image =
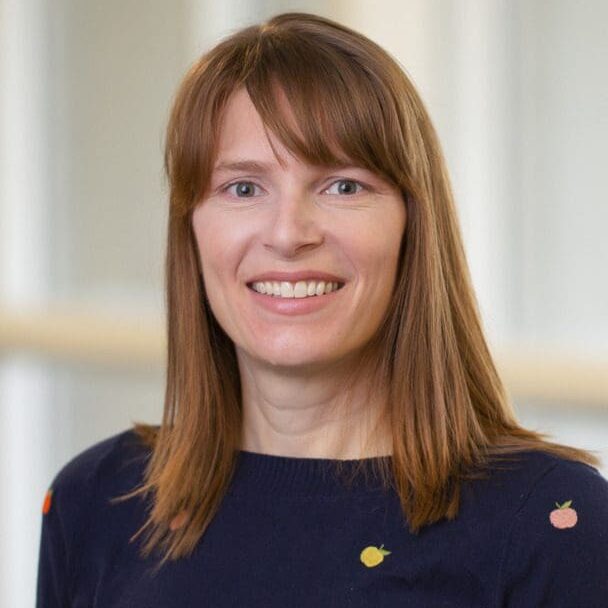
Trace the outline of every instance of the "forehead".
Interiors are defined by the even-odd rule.
[[[313,151],[316,146],[310,147],[297,121],[290,105],[281,87],[277,86],[273,91],[273,107],[270,111],[291,140],[291,146],[285,143],[275,131],[267,125],[258,111],[245,87],[239,88],[228,98],[220,119],[213,165],[216,167],[227,162],[256,159],[268,163],[277,163],[283,167],[293,162],[311,165],[346,165],[357,164],[337,146],[331,144],[332,138],[329,134],[323,141],[323,151],[320,155]],[[294,139],[299,141],[294,146]]]
[[[266,128],[246,89],[241,87],[228,100],[220,121],[216,157],[216,164],[223,162],[253,158],[263,158],[268,159],[274,156],[273,145],[282,158],[290,154],[283,144]]]

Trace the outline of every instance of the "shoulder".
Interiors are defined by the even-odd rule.
[[[139,438],[133,430],[128,430],[107,438],[91,446],[71,459],[60,469],[51,482],[45,503],[44,524],[60,528],[69,545],[70,538],[77,537],[82,530],[104,510],[110,507],[111,499],[134,490],[142,482],[146,464],[152,451]]]
[[[54,493],[63,492],[67,493],[82,492],[86,487],[113,486],[119,491],[123,491],[123,486],[141,473],[142,467],[149,457],[150,451],[141,441],[133,430],[127,430],[103,440],[91,446],[78,454],[65,464],[56,475],[51,484],[51,488]]]
[[[522,497],[513,521],[513,528],[527,533],[526,544],[534,540],[553,546],[567,547],[581,554],[585,551],[585,542],[591,541],[604,552],[603,557],[608,560],[608,482],[596,468],[580,462],[554,457],[546,457],[549,462]],[[517,542],[518,538],[515,534],[512,542]]]
[[[608,578],[604,575],[608,565],[608,481],[593,466],[543,453],[528,453],[522,457],[520,468],[501,474],[507,487],[512,484],[514,492],[507,524],[507,538],[500,567],[505,606],[559,606],[584,605],[589,607],[600,606],[608,591]]]
[[[71,605],[71,599],[78,580],[92,580],[94,573],[105,567],[105,556],[117,554],[113,547],[124,547],[142,516],[142,502],[138,501],[112,502],[113,498],[126,494],[141,484],[146,463],[151,452],[133,431],[129,430],[115,435],[97,443],[77,455],[61,468],[52,481],[44,502],[38,567],[37,606],[60,606]]]
[[[596,509],[604,515],[608,515],[608,482],[596,468],[581,462],[569,460],[553,456],[544,456],[547,464],[537,478],[531,488],[528,496],[523,497],[519,515],[520,517],[545,505],[552,508],[578,510],[583,518],[586,509]],[[550,522],[554,527],[561,528],[554,519],[550,517]]]
[[[507,455],[503,459],[494,461],[483,469],[482,475],[465,483],[465,500],[475,503],[487,502],[489,506],[501,496],[504,512],[512,516],[516,512],[534,503],[545,488],[548,492],[557,493],[559,488],[564,492],[586,489],[590,486],[604,488],[608,482],[596,468],[581,462],[566,459],[556,455],[540,451],[525,451]],[[558,500],[557,496],[552,503]]]
[[[528,536],[525,541],[527,545],[533,540],[550,543],[576,542],[594,538],[599,542],[602,538],[608,544],[608,482],[597,469],[584,463],[549,455],[532,456],[532,458],[543,463],[541,467],[536,467],[535,474],[526,487],[521,488],[512,521],[514,532],[512,543],[518,542],[517,530],[525,531]]]

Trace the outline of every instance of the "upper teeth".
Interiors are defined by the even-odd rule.
[[[272,281],[265,281],[263,282],[253,282],[252,287],[256,292],[286,298],[302,298],[310,296],[327,294],[338,289],[338,282],[314,281],[299,281],[295,283],[284,281],[280,282]]]

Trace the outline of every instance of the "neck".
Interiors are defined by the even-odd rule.
[[[334,368],[327,367],[314,374],[308,372],[300,374],[256,364],[242,355],[239,359],[242,394],[242,428],[241,449],[252,452],[281,456],[346,460],[390,455],[392,451],[392,440],[384,395],[370,394],[368,379],[360,374],[356,383],[347,383],[347,376]]]

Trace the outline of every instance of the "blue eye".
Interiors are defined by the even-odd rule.
[[[259,193],[259,188],[253,182],[247,181],[241,181],[231,184],[226,187],[226,191],[230,191],[234,188],[231,193],[235,194],[239,198],[244,198],[251,197]],[[255,191],[257,187],[258,191]]]
[[[327,190],[330,194],[336,194],[349,195],[356,194],[360,192],[364,189],[362,185],[358,181],[350,179],[341,179],[333,183]],[[337,191],[331,192],[329,191],[338,184]]]

